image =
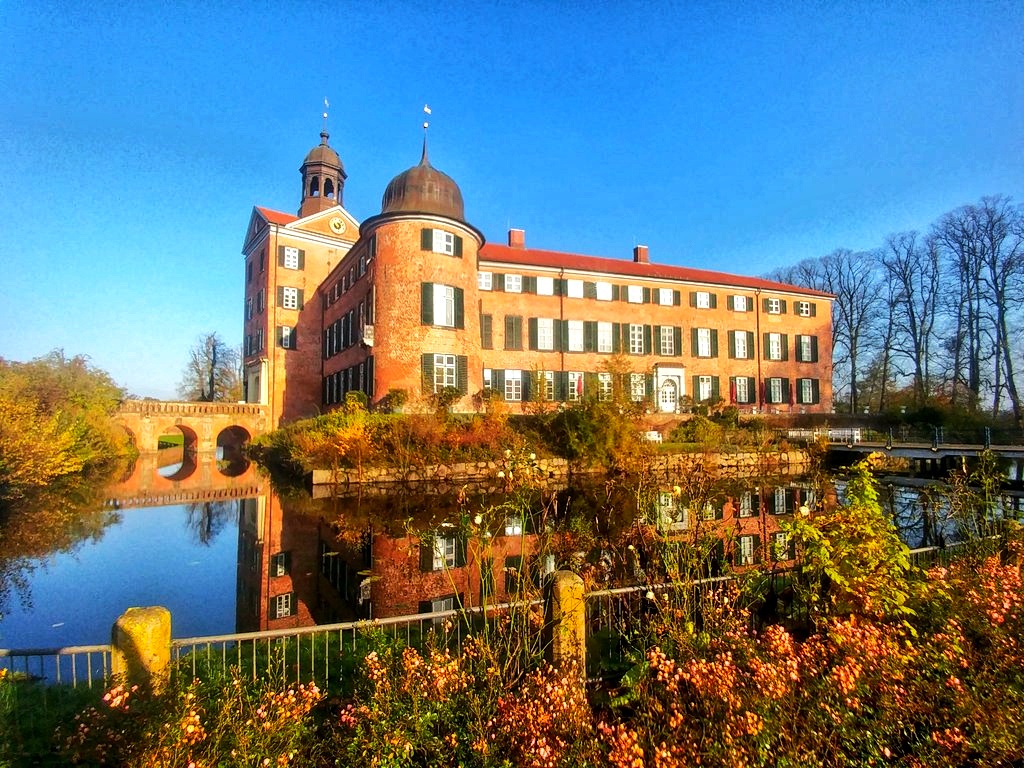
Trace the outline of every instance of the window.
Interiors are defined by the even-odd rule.
[[[456,567],[457,558],[457,541],[456,537],[445,537],[435,536],[433,540],[433,571],[440,571]]]
[[[295,247],[285,246],[284,245],[283,254],[282,266],[287,269],[295,270],[299,268],[299,249]]]
[[[630,354],[635,354],[639,355],[645,353],[644,344],[644,326],[640,324],[629,324],[629,331]]]
[[[273,618],[278,619],[293,615],[293,593],[284,593],[286,594],[277,595],[272,598],[272,608]]]
[[[613,298],[613,291],[611,283],[603,282],[596,282],[596,299],[603,301],[611,301]]]
[[[602,401],[610,401],[613,396],[613,379],[611,373],[603,372],[598,374],[598,399]]]
[[[256,299],[256,311],[258,314],[262,314],[265,308],[265,294],[264,289],[261,289],[257,295]]]
[[[774,489],[774,514],[778,515],[785,514],[789,511],[787,501],[787,490],[782,487]]]
[[[432,325],[453,328],[464,328],[464,302],[462,289],[435,283],[421,283],[421,322],[425,325]]]
[[[739,517],[743,518],[748,517],[753,517],[756,513],[753,503],[753,494],[749,491],[741,493],[738,504],[739,510]]]
[[[492,369],[484,368],[483,371],[483,390],[493,390],[493,373]]]
[[[262,328],[256,330],[254,338],[254,343],[255,351],[259,352],[264,349],[264,332]]]
[[[522,350],[522,317],[511,315],[505,315],[505,325],[504,348],[507,350]]]
[[[642,286],[630,285],[627,288],[627,302],[638,304],[643,303],[643,296],[644,292]]]
[[[480,317],[481,341],[481,348],[486,349],[493,349],[493,317],[489,314],[482,314]]]
[[[433,297],[433,316],[434,324],[449,327],[455,326],[455,288],[451,286],[434,284]]]
[[[536,320],[537,336],[537,344],[536,349],[544,351],[550,351],[554,349],[554,321],[550,318],[539,318]]]
[[[537,295],[554,295],[554,279],[549,276],[538,276],[536,279],[536,291]]]
[[[815,315],[814,306],[811,302],[805,301],[799,301],[797,304],[797,311],[800,316],[805,317],[810,317]]]
[[[436,229],[432,231],[432,246],[431,250],[435,253],[450,255],[455,255],[455,234]]]
[[[677,508],[675,495],[669,491],[660,491],[657,504],[658,526],[661,530],[673,531],[686,530],[689,526],[689,510],[685,507]]]
[[[446,387],[457,387],[457,363],[455,355],[441,354],[433,354],[433,392],[439,392]]]
[[[505,400],[515,402],[521,401],[523,395],[521,374],[521,370],[505,370]]]
[[[709,376],[697,376],[697,401],[706,401],[711,399],[713,395],[713,377]]]
[[[294,327],[284,326],[278,326],[278,342],[280,347],[284,349],[296,349],[296,330]]]
[[[297,288],[291,287],[282,287],[281,300],[281,306],[285,309],[299,309],[299,292]]]
[[[554,372],[550,371],[543,371],[539,373],[539,382],[541,385],[541,391],[543,395],[543,399],[547,401],[551,401],[555,400]]]
[[[492,290],[493,276],[492,272],[478,272],[478,289],[488,291]]]
[[[568,376],[567,399],[571,402],[575,402],[582,399],[584,391],[584,377],[582,372],[569,371]]]
[[[697,346],[696,347],[696,355],[699,357],[712,357],[712,333],[711,329],[705,328],[698,328],[696,331]]]
[[[250,260],[246,265],[246,284],[251,283],[253,274],[253,265]]]
[[[504,278],[504,288],[505,292],[522,293],[522,276],[517,274],[506,274]]]
[[[506,517],[504,527],[504,535],[509,536],[517,536],[523,534],[523,521],[521,516],[517,515],[510,515]]]
[[[566,295],[571,298],[584,298],[584,281],[577,279],[568,279],[566,282]]]
[[[661,288],[658,291],[658,303],[662,306],[673,306],[675,303],[673,289]]]
[[[768,333],[767,359],[776,361],[783,360],[783,335],[778,333]]]
[[[781,314],[781,300],[777,298],[769,298],[765,300],[766,304],[766,311],[770,314]]]
[[[817,362],[818,358],[817,341],[817,337],[806,335],[799,335],[797,338],[797,360],[801,362]]]
[[[702,309],[707,309],[711,308],[711,296],[709,292],[705,291],[699,291],[695,293],[695,307]]]
[[[644,373],[630,373],[630,393],[632,402],[643,402],[647,395],[646,378]]]
[[[739,295],[734,295],[732,298],[732,307],[733,311],[744,312],[749,311],[748,301],[749,301],[748,297]]]
[[[597,352],[610,353],[613,351],[613,325],[609,322],[597,322]]]
[[[579,320],[568,320],[568,351],[573,352],[580,352],[584,351],[584,330],[583,321]]]
[[[740,536],[737,541],[738,565],[751,565],[755,563],[756,543],[756,536],[746,535],[748,536]]]
[[[290,553],[286,551],[282,551],[272,555],[270,559],[270,570],[269,575],[272,577],[278,577],[288,575],[290,568]]]
[[[245,319],[250,320],[253,315],[253,301],[251,297],[247,297],[245,301]]]
[[[774,532],[772,539],[773,556],[776,561],[784,561],[790,559],[790,547],[789,534],[785,532]]]
[[[738,359],[747,359],[750,355],[748,345],[748,339],[747,332],[740,331],[738,332],[733,332],[734,342],[734,357]]]
[[[734,398],[736,403],[744,404],[752,402],[750,387],[750,379],[747,377],[735,377],[734,384]]]
[[[662,356],[672,356],[676,354],[675,345],[675,329],[671,326],[661,326],[659,333],[659,351]]]
[[[783,383],[787,380],[773,377],[768,379],[767,384],[767,399],[770,404],[780,404],[785,402]]]
[[[803,378],[797,380],[797,395],[799,404],[817,404],[819,401],[819,385],[817,379]]]

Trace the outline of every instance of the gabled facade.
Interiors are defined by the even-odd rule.
[[[384,192],[381,213],[359,224],[340,206],[344,171],[323,136],[302,166],[303,194],[299,218],[256,207],[243,251],[246,258],[246,398],[271,404],[275,423],[317,413],[343,402],[348,392],[362,391],[373,404],[397,390],[414,399],[453,387],[456,410],[473,410],[488,389],[518,411],[531,401],[571,402],[588,396],[609,397],[616,386],[652,411],[675,412],[697,402],[733,404],[747,412],[810,412],[831,410],[831,295],[751,277],[652,263],[646,246],[635,247],[631,259],[611,259],[527,248],[524,230],[509,230],[507,244],[491,244],[465,219],[462,195],[456,183],[429,163],[425,142],[420,163],[395,177]],[[337,199],[326,198],[325,177]]]

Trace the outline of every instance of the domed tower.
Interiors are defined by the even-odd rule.
[[[392,178],[383,195],[381,213],[363,222],[359,239],[371,242],[374,250],[376,338],[373,350],[376,392],[380,397],[392,389],[402,389],[415,396],[428,396],[450,386],[462,393],[454,407],[458,410],[472,409],[472,397],[482,389],[481,341],[477,277],[477,253],[484,240],[482,233],[465,221],[462,193],[453,179],[430,165],[425,137],[420,163]]]
[[[298,216],[302,218],[341,204],[344,183],[347,176],[338,153],[328,145],[329,134],[325,130],[320,133],[321,143],[309,151],[300,169],[302,177],[302,195]]]

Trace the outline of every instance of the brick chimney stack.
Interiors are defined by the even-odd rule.
[[[510,228],[508,232],[508,246],[514,248],[525,249],[525,230],[521,229]]]
[[[639,263],[649,263],[648,245],[636,245],[633,250],[633,254],[634,262]]]

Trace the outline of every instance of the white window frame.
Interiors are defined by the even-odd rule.
[[[450,354],[434,354],[434,367],[433,378],[434,392],[439,392],[446,387],[457,387],[457,360],[456,355]]]
[[[750,403],[751,399],[749,389],[749,377],[741,376],[735,378],[735,398],[737,403],[743,404]]]
[[[661,356],[671,356],[675,354],[674,329],[672,326],[660,326],[659,348]]]
[[[245,303],[245,320],[251,320],[253,316],[253,301],[252,297],[247,297]]]
[[[734,348],[733,352],[736,359],[749,359],[750,355],[750,350],[748,346],[748,340],[747,333],[743,331],[735,331],[733,335],[734,343]]]
[[[292,598],[293,596],[291,592],[273,596],[273,618],[277,619],[284,618],[292,615]]]
[[[798,301],[797,304],[797,312],[799,316],[804,317],[811,317],[811,305],[809,301]]]
[[[584,325],[582,320],[568,320],[568,352],[580,352],[584,351]]]
[[[281,347],[285,349],[293,349],[293,337],[295,332],[295,328],[291,326],[281,326]]]
[[[802,378],[797,380],[800,388],[799,393],[799,402],[802,404],[813,404],[813,380],[809,378]]]
[[[751,491],[745,491],[740,494],[738,502],[739,516],[741,518],[747,518],[752,517],[756,514],[753,508],[753,495]]]
[[[522,276],[518,274],[506,274],[504,278],[504,288],[505,292],[514,293],[522,293]]]
[[[538,276],[536,279],[536,294],[549,296],[554,295],[554,279],[550,276]]]
[[[783,401],[783,390],[782,383],[783,379],[780,377],[772,377],[767,380],[767,392],[769,400],[771,404],[781,404]]]
[[[484,368],[482,377],[483,381],[483,390],[493,390],[493,370],[489,368]]]
[[[521,402],[523,393],[522,386],[522,375],[520,370],[516,369],[505,369],[505,400],[511,402]]]
[[[299,267],[299,250],[297,247],[289,246],[283,246],[283,268],[291,270],[297,270]]]
[[[768,314],[781,314],[781,300],[778,298],[767,298],[767,304],[768,308],[767,310]]]
[[[613,387],[613,378],[611,373],[607,372],[598,373],[598,399],[601,401],[608,401],[612,400],[614,392]]]
[[[799,362],[810,362],[813,356],[812,351],[813,347],[812,336],[808,335],[798,335],[797,340],[797,345],[799,352]]]
[[[642,304],[643,302],[643,290],[642,286],[632,285],[627,285],[627,303]]]
[[[611,353],[614,347],[613,336],[613,324],[610,322],[598,321],[597,326],[597,351],[601,353]]]
[[[287,552],[278,552],[271,555],[270,576],[273,577],[279,577],[288,575],[287,560]]]
[[[611,301],[613,295],[612,284],[607,282],[596,282],[596,299],[602,301]]]
[[[777,561],[789,560],[789,534],[784,531],[777,531],[772,534],[773,539],[772,546],[774,559]]]
[[[642,373],[630,373],[630,394],[633,402],[642,402],[647,398],[646,383],[646,376]]]
[[[509,536],[518,536],[523,534],[523,518],[519,515],[510,515],[506,517],[504,525],[504,535]]]
[[[455,287],[434,283],[433,288],[433,324],[438,326],[455,327]]]
[[[768,333],[768,340],[767,359],[774,361],[781,361],[783,358],[782,333]]]
[[[707,328],[697,328],[697,357],[709,358],[712,356],[711,329]]]
[[[554,320],[551,318],[537,318],[537,349],[543,351],[552,351],[554,348]]]
[[[584,373],[575,371],[568,371],[568,381],[567,400],[570,402],[576,402],[582,399],[584,392]]]
[[[711,399],[713,390],[713,381],[712,376],[706,375],[701,375],[697,377],[697,384],[698,390],[696,394],[699,402]]]
[[[283,309],[296,310],[298,309],[298,288],[288,286],[284,286],[282,289],[282,300],[281,305]]]
[[[434,571],[441,571],[455,568],[457,560],[456,557],[458,541],[456,536],[443,537],[434,535],[432,545],[433,553],[433,562],[432,566]]]
[[[555,401],[554,371],[542,371],[540,377],[540,383],[542,387],[543,399],[546,401]]]
[[[566,281],[566,293],[568,298],[584,298],[584,281],[580,279],[571,279],[571,278]]]
[[[662,306],[674,306],[674,299],[673,290],[668,288],[658,288],[658,294],[659,298],[658,303]]]
[[[491,291],[493,286],[493,273],[486,271],[478,271],[478,289],[481,290]]]
[[[644,354],[644,326],[641,324],[634,324],[632,322],[629,326],[629,350],[630,354],[640,355]]]
[[[755,548],[754,544],[755,540],[753,535],[738,536],[738,543],[740,558],[739,565],[753,565],[755,561]]]
[[[782,487],[779,487],[774,490],[774,496],[773,501],[775,514],[778,515],[786,514],[790,511],[787,507],[786,494],[786,488]]]
[[[432,252],[447,255],[454,255],[455,249],[455,234],[439,229],[432,229]]]
[[[732,298],[732,311],[744,312],[748,311],[748,305],[749,297],[742,295],[734,295]]]
[[[696,308],[701,309],[711,309],[711,294],[707,291],[697,291],[695,299]]]

